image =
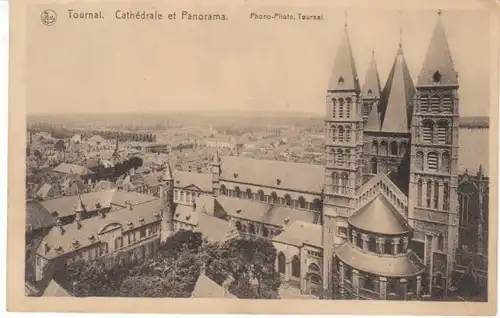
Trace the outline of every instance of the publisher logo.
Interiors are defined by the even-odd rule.
[[[57,20],[57,16],[56,12],[50,9],[47,9],[41,13],[41,20],[44,25],[50,26],[54,24]]]

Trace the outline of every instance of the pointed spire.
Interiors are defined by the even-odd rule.
[[[414,85],[401,47],[399,47],[394,63],[392,67],[386,84],[382,93],[382,99],[381,103],[382,109],[382,131],[389,132],[396,132],[407,133],[408,131],[411,118],[412,108],[412,101],[414,94]]]
[[[172,171],[169,163],[167,162],[165,166],[163,177],[163,180],[166,181],[170,181],[174,179]]]
[[[75,208],[75,212],[80,212],[80,213],[85,211],[85,209],[80,195],[78,195],[77,203]]]
[[[442,20],[442,11],[438,10],[438,20],[434,29],[433,33],[422,68],[418,77],[417,86],[458,86],[458,75],[455,70]]]
[[[338,48],[333,67],[328,88],[329,91],[337,91],[354,90],[359,91],[360,88],[357,74],[348,33],[347,24],[346,20],[344,34],[340,45]]]
[[[222,161],[219,154],[219,151],[216,151],[213,157],[212,164],[213,165],[220,165],[221,161]]]
[[[374,104],[371,109],[365,126],[364,129],[366,131],[380,131],[381,126],[380,121],[380,117],[378,108],[377,104]]]
[[[371,98],[376,99],[380,98],[381,87],[379,75],[375,58],[375,54],[372,50],[372,56],[369,67],[367,71],[365,81],[362,90],[362,94],[363,98]]]

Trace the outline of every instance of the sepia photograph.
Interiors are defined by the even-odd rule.
[[[13,122],[24,158],[10,158],[9,167],[20,185],[9,196],[9,216],[15,214],[16,245],[9,250],[9,267],[23,268],[24,295],[15,295],[20,299],[51,299],[63,305],[67,297],[87,300],[87,311],[97,299],[170,299],[275,300],[283,305],[286,300],[361,307],[360,300],[382,301],[386,307],[425,303],[451,307],[471,303],[496,304],[496,235],[496,203],[489,202],[496,172],[496,99],[498,65],[491,63],[496,44],[491,26],[498,23],[488,6],[404,8],[244,5],[182,6],[178,3],[83,2],[25,5],[26,33],[23,56],[23,107],[15,111],[21,122]],[[21,282],[9,277],[11,285],[21,286]]]

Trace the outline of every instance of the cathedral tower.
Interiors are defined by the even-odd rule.
[[[378,105],[380,100],[381,94],[381,87],[379,75],[375,58],[375,53],[376,52],[372,51],[372,55],[369,67],[366,75],[364,84],[361,90],[361,94],[363,109],[363,120],[366,126],[370,112],[373,108],[378,109]]]
[[[323,255],[323,288],[327,291],[326,298],[331,297],[332,281],[333,246],[343,242],[347,234],[347,219],[350,215],[356,191],[361,186],[362,180],[363,122],[362,113],[359,100],[360,88],[346,24],[341,43],[338,49],[327,90],[326,97],[325,138],[325,181],[323,193],[322,225]]]
[[[458,75],[454,68],[444,29],[440,12],[417,83],[413,109],[409,201],[409,221],[414,229],[413,248],[426,264],[428,277],[423,284],[434,297],[445,296],[451,286],[451,277],[458,238],[458,204],[457,193],[459,118]]]
[[[173,223],[174,211],[175,207],[173,202],[174,180],[173,174],[170,167],[170,165],[167,161],[164,174],[162,178],[163,184],[163,193],[162,197],[164,201],[164,206],[162,212],[162,218],[160,238],[160,242],[165,242],[168,238],[174,234],[174,228]]]

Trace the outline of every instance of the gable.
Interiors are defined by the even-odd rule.
[[[114,222],[112,223],[110,223],[102,227],[98,232],[99,235],[108,232],[120,229],[122,227],[120,223]]]
[[[199,192],[203,192],[204,191],[197,186],[193,184],[191,184],[182,188],[178,188],[181,189],[195,191]]]
[[[401,216],[406,220],[408,216],[408,198],[385,174],[379,173],[363,185],[358,192],[355,210],[357,211],[367,204],[373,199],[380,194],[384,196],[384,197]]]

